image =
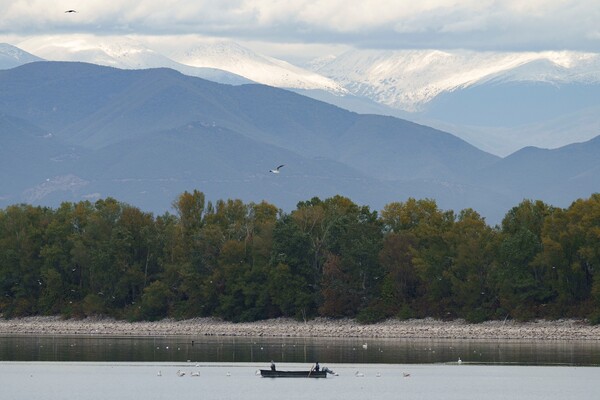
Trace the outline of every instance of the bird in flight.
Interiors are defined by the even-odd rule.
[[[71,10],[66,10],[65,13],[77,13],[77,11],[73,9],[69,9]]]
[[[269,172],[276,174],[279,174],[279,170],[285,165],[283,163],[281,166],[280,164],[277,168],[269,170]]]

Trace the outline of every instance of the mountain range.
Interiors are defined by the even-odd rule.
[[[298,201],[340,194],[377,209],[392,201],[403,201],[410,197],[435,199],[441,208],[459,210],[471,206],[493,223],[497,223],[508,209],[526,197],[549,201],[558,206],[567,206],[574,198],[587,196],[599,188],[600,140],[549,150],[527,148],[503,158],[487,153],[451,134],[395,117],[352,112],[290,91],[259,84],[230,85],[186,75],[169,68],[127,70],[78,62],[33,62],[0,72],[0,206],[24,202],[56,206],[63,200],[75,201],[110,196],[159,214],[171,209],[171,202],[184,190],[201,189],[210,199],[240,198],[246,201],[266,200],[286,210],[293,209]],[[269,174],[269,169],[285,163],[280,175]]]
[[[554,148],[591,139],[600,133],[599,105],[600,91],[600,54],[569,51],[522,52],[479,52],[460,50],[445,51],[435,50],[355,50],[314,60],[304,65],[296,65],[258,53],[229,41],[199,41],[186,50],[175,49],[163,55],[137,40],[127,37],[96,37],[89,35],[68,35],[29,39],[18,46],[46,60],[63,61],[79,61],[127,69],[164,67],[174,69],[188,75],[234,85],[254,82],[287,89],[357,112],[396,116],[450,132],[485,151],[504,157],[526,146]],[[0,61],[6,51],[0,50]]]

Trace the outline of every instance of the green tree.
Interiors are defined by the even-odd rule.
[[[318,302],[317,283],[313,267],[314,256],[310,254],[311,242],[307,233],[303,232],[292,215],[284,215],[275,222],[272,235],[272,246],[270,262],[269,287],[270,295],[274,303],[280,310],[281,314],[285,316],[305,319],[316,315]]]
[[[386,314],[390,316],[395,315],[407,317],[412,316],[415,308],[415,303],[421,298],[424,288],[416,269],[413,260],[415,252],[416,240],[412,234],[408,232],[390,232],[385,237],[382,249],[379,256],[380,262],[384,269],[384,275],[381,296],[381,300]]]
[[[448,239],[453,249],[453,258],[448,270],[448,274],[452,287],[452,298],[457,314],[473,322],[480,322],[494,317],[497,305],[497,294],[492,284],[490,276],[493,268],[497,242],[497,232],[489,227],[478,213],[471,209],[467,209],[460,212],[456,222],[453,226]]]
[[[426,315],[444,317],[448,316],[453,309],[450,277],[447,272],[451,264],[453,255],[451,246],[447,237],[453,226],[455,217],[453,211],[441,211],[433,199],[417,200],[411,198],[403,203],[391,203],[385,206],[381,213],[383,225],[386,232],[407,235],[410,241],[411,262],[417,274],[422,289],[422,293],[416,306],[418,315]]]
[[[528,319],[538,316],[537,304],[545,303],[551,299],[552,294],[544,279],[543,269],[533,262],[542,249],[542,243],[541,232],[545,219],[556,210],[540,201],[533,202],[529,200],[525,200],[509,211],[503,220],[499,238],[500,242],[497,263],[494,275],[495,285],[498,289],[499,305],[499,312],[504,313],[518,319]]]

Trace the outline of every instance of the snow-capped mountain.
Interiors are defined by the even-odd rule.
[[[34,55],[24,51],[17,47],[4,43],[0,43],[0,69],[8,69],[12,68],[31,62],[42,61],[42,59]]]
[[[29,39],[18,45],[23,48],[50,61],[77,61],[125,69],[170,68],[178,71],[186,75],[198,77],[216,82],[236,85],[252,82],[245,78],[229,72],[209,67],[200,68],[178,63],[164,55],[157,52],[135,39],[124,37],[97,37],[89,35],[70,35],[65,37],[53,36],[46,36],[42,38]]]
[[[423,110],[427,103],[443,93],[465,88],[494,80],[511,81],[525,81],[555,83],[600,83],[600,54],[564,51],[558,52],[530,52],[508,53],[461,51],[415,50],[392,51],[386,50],[352,50],[335,57],[321,58],[310,64],[311,69],[334,80],[356,95],[366,97],[391,107],[412,112]]]
[[[526,146],[554,148],[589,139],[599,134],[597,112],[600,102],[600,54],[568,51],[524,52],[478,52],[462,50],[355,50],[318,59],[303,68],[269,56],[260,54],[230,41],[199,40],[187,50],[173,49],[171,54],[161,54],[150,45],[130,37],[97,37],[90,35],[58,35],[30,39],[19,44],[22,49],[48,60],[65,61],[80,61],[127,69],[140,69],[161,67],[172,68],[184,74],[233,85],[254,82],[287,89],[360,113],[391,115],[448,131],[486,151],[504,156]],[[20,65],[25,59],[16,47],[0,47],[0,69],[6,57]]]
[[[140,69],[164,67],[174,69],[186,75],[199,77],[221,83],[238,84],[255,82],[277,87],[292,89],[320,90],[337,95],[342,95],[348,92],[338,84],[328,78],[278,59],[256,53],[233,42],[219,41],[209,41],[197,43],[191,50],[175,52],[171,55],[164,55],[135,39],[128,37],[98,37],[90,35],[70,35],[66,36],[48,36],[26,40],[18,45],[28,51],[52,61],[79,61],[125,69]]]
[[[281,60],[257,53],[236,43],[228,41],[216,41],[214,42],[202,42],[197,44],[191,49],[173,54],[172,58],[183,64],[199,67],[206,67],[215,68],[231,72],[245,77],[253,81],[276,87],[295,89],[317,89],[341,95],[348,92],[334,81],[319,74],[296,66]]]
[[[409,115],[392,114],[452,133],[487,151],[503,156],[526,146],[554,148],[591,139],[600,133],[597,112],[600,101],[600,54],[568,51],[522,52],[492,52],[417,50],[390,51],[386,50],[352,50],[340,55],[317,59],[307,67],[334,80],[355,96],[366,98],[395,110],[409,112]]]

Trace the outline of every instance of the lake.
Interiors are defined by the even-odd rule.
[[[504,399],[577,400],[597,399],[600,387],[600,344],[593,341],[544,342],[369,339],[292,339],[221,337],[174,337],[138,338],[79,336],[2,336],[0,340],[0,399],[13,400],[163,399],[191,398],[212,399],[375,399],[380,400],[403,399]],[[338,373],[325,379],[262,378],[255,373],[258,369],[267,367],[272,358],[280,369],[309,370],[316,360]],[[187,374],[182,377],[176,375],[179,369]]]
[[[538,366],[415,364],[398,365],[376,364],[349,365],[345,364],[327,364],[339,375],[321,379],[285,378],[262,378],[255,373],[257,369],[267,365],[251,363],[174,363],[148,363],[26,362],[0,362],[1,399],[20,400],[42,399],[46,400],[193,399],[278,399],[338,399],[342,400],[365,399],[389,400],[394,399],[494,400],[499,399],[580,400],[597,399],[600,386],[600,369],[591,367],[574,367]],[[284,363],[277,366],[290,369],[309,369],[307,364]],[[182,377],[177,376],[178,369],[187,373]],[[198,377],[191,376],[191,372],[200,372]],[[362,377],[355,376],[356,371],[361,371]]]
[[[322,362],[356,364],[418,364],[455,362],[459,358],[468,363],[541,365],[600,366],[600,344],[596,341],[543,341],[487,340],[368,339],[292,338],[189,336],[137,337],[113,337],[88,335],[74,336],[11,336],[0,336],[0,361],[102,361],[147,362],[184,362],[188,360],[195,362],[264,362],[270,361],[312,363],[317,360]]]

